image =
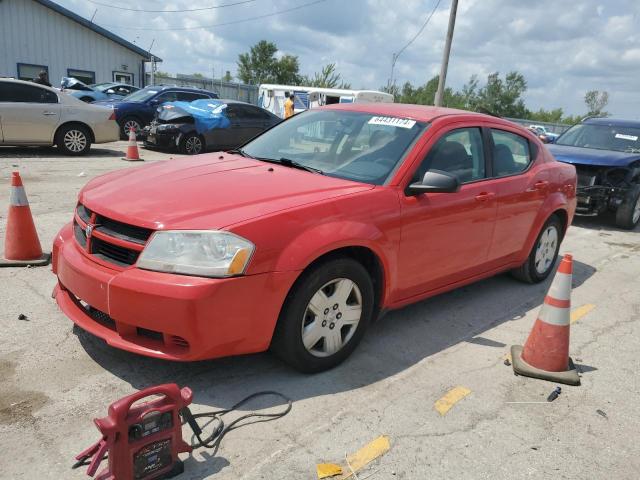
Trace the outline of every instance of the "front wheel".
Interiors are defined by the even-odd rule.
[[[298,370],[307,373],[319,372],[337,366],[350,355],[362,338],[366,329],[372,318],[374,306],[374,292],[372,280],[366,269],[357,261],[347,258],[339,258],[319,264],[304,272],[289,293],[279,319],[272,344],[273,351],[285,361]]]
[[[634,185],[629,191],[621,204],[618,208],[616,214],[616,225],[622,228],[632,230],[640,223],[640,185]]]
[[[528,283],[538,283],[544,281],[552,271],[555,264],[562,238],[563,227],[559,218],[554,214],[546,222],[537,238],[531,251],[526,261],[519,267],[511,272],[513,276],[522,281]]]
[[[141,123],[137,118],[131,117],[125,117],[122,121],[120,125],[120,133],[122,139],[128,139],[130,131],[132,130],[138,135],[141,131],[143,127]]]
[[[87,129],[79,125],[68,125],[61,128],[57,135],[56,143],[58,147],[64,154],[78,156],[86,153],[89,151],[91,144],[91,138]]]

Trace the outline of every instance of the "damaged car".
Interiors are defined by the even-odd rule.
[[[610,212],[614,214],[616,225],[622,228],[634,229],[640,221],[640,121],[630,121],[607,118],[589,118],[578,124],[573,126],[548,147],[557,160],[574,165],[578,175],[577,201],[577,214],[593,216]]]
[[[210,150],[228,150],[236,148],[280,122],[280,118],[266,110],[243,102],[231,100],[214,100],[209,99],[190,102],[170,102],[158,107],[156,117],[149,126],[144,129],[142,134],[145,147],[173,150],[189,155],[195,155]]]

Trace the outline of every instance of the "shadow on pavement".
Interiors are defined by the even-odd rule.
[[[157,384],[174,382],[181,386],[189,386],[194,392],[194,402],[218,408],[228,408],[251,393],[267,390],[277,390],[294,401],[357,389],[395,375],[411,367],[424,359],[463,341],[467,341],[493,348],[504,348],[504,344],[480,336],[484,332],[503,323],[523,317],[528,311],[541,305],[552,278],[540,284],[530,285],[519,282],[506,273],[432,298],[390,313],[371,326],[360,346],[341,366],[329,371],[313,375],[299,374],[268,353],[189,363],[171,362],[139,356],[110,347],[101,340],[75,327],[74,331],[85,350],[101,366],[139,390]],[[573,288],[577,287],[589,279],[596,271],[592,266],[574,260]],[[254,410],[256,404],[244,406],[242,410]],[[514,342],[523,340],[515,337]]]
[[[574,216],[572,224],[574,226],[607,232],[619,232],[640,231],[638,226],[633,230],[624,229],[616,226],[615,219],[615,215],[611,213],[607,213],[596,216]]]
[[[0,147],[0,158],[11,158],[15,159],[26,158],[57,158],[64,157],[70,159],[76,158],[81,159],[85,157],[121,157],[125,154],[124,150],[109,148],[102,148],[98,146],[92,145],[88,153],[83,156],[66,156],[58,149],[54,147]]]

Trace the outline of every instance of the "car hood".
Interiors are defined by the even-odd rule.
[[[221,228],[295,207],[372,189],[373,185],[363,184],[258,161],[236,155],[216,153],[156,163],[152,165],[116,171],[96,178],[87,184],[80,194],[80,202],[99,214],[126,223],[153,229],[206,229]]]
[[[108,99],[102,100],[94,102],[91,102],[95,105],[100,105],[109,107],[114,108],[118,108],[130,102],[123,102],[122,99],[110,98]]]
[[[631,163],[640,159],[640,154],[636,153],[628,153],[609,150],[604,150],[552,144],[546,146],[557,160],[566,163],[597,166],[607,166],[616,167],[627,166]]]

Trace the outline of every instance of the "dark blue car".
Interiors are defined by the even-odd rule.
[[[166,102],[182,101],[189,102],[201,99],[213,99],[218,98],[218,94],[197,88],[169,86],[149,86],[131,94],[120,100],[109,100],[92,103],[102,105],[113,106],[116,114],[116,120],[120,127],[121,138],[128,138],[129,132],[132,128],[137,132],[141,132],[144,127],[150,124],[154,117],[158,106]]]
[[[575,125],[561,135],[555,142],[547,146],[557,160],[575,165],[578,178],[578,203],[576,213],[586,215],[596,215],[608,212],[614,212],[617,226],[632,230],[640,221],[640,121],[631,121],[606,118],[588,118],[579,124]]]

